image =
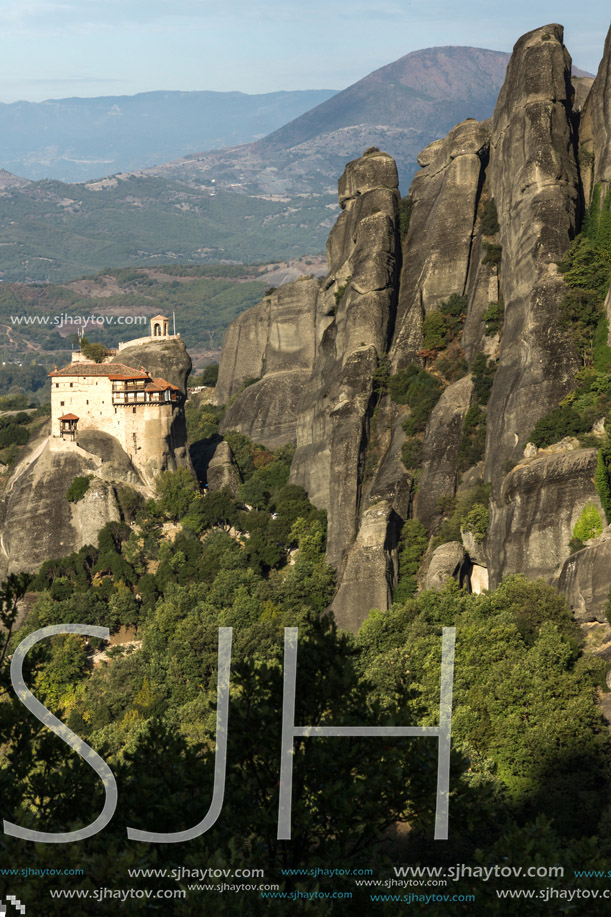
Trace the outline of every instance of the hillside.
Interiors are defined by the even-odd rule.
[[[198,92],[158,91],[126,96],[52,99],[37,103],[22,101],[0,104],[0,163],[4,168],[30,179],[54,179],[67,182],[85,181],[105,175],[151,166],[204,149],[212,149],[250,142],[267,134],[333,95],[334,90],[302,90],[249,95],[241,92]]]
[[[433,140],[443,136],[456,123],[469,117],[481,120],[491,116],[505,75],[509,54],[477,48],[461,47],[441,47],[415,51],[377,70],[261,140],[242,147],[194,156],[150,170],[150,175],[214,177],[221,187],[238,187],[246,193],[306,193],[332,190],[346,160],[359,157],[365,149],[374,145],[387,151],[397,162],[401,189],[405,193],[416,170],[418,153]],[[590,76],[575,67],[575,76]]]
[[[232,320],[225,337],[215,391],[190,392],[184,417],[194,474],[180,462],[143,488],[114,436],[95,429],[115,416],[102,400],[89,428],[64,442],[45,422],[43,409],[26,413],[18,399],[0,400],[1,567],[13,574],[3,585],[0,612],[0,766],[10,887],[29,912],[65,916],[66,898],[54,895],[61,871],[69,898],[108,890],[136,916],[175,890],[175,917],[201,916],[203,878],[213,913],[236,915],[297,913],[332,916],[357,913],[607,915],[609,895],[611,767],[611,29],[591,92],[573,92],[563,26],[549,23],[518,39],[491,119],[463,121],[422,150],[408,196],[400,197],[397,164],[387,152],[373,149],[346,164],[338,183],[339,214],[328,237],[328,272],[323,279],[280,264],[288,282],[268,287],[258,303]],[[100,274],[63,287],[77,297],[126,295],[133,283],[143,295],[171,277],[187,291],[197,280],[260,283],[262,272],[181,267]],[[181,339],[170,338],[132,345],[125,356],[155,377],[171,368],[183,388],[192,363]],[[66,733],[48,716],[37,722],[10,682],[28,651],[26,678],[34,696],[81,740],[79,757],[66,750]],[[75,844],[22,843],[44,831],[90,831]],[[152,446],[169,446],[168,437],[152,435]],[[97,832],[94,815],[109,812]],[[127,420],[138,408],[127,399]]]
[[[86,183],[68,184],[56,181],[27,182],[0,172],[0,280],[62,282],[107,268],[168,263],[265,262],[321,252],[337,211],[335,185],[345,163],[373,145],[383,148],[396,158],[404,193],[417,167],[418,151],[447,132],[460,118],[487,118],[492,114],[509,55],[480,49],[456,47],[416,51],[371,74],[258,142],[186,158],[150,169],[141,169]]]
[[[22,185],[7,184],[0,192],[0,278],[6,281],[63,282],[108,268],[174,263],[208,264],[222,262],[246,264],[291,259],[307,253],[320,253],[338,207],[330,196],[269,199],[216,190],[214,184],[132,175],[125,175],[87,184],[66,184],[48,181],[33,182]]]
[[[587,97],[570,86],[571,59],[563,45],[562,26],[552,25],[523,36],[514,49],[492,119],[464,121],[424,149],[407,200],[399,198],[397,166],[388,152],[371,151],[347,164],[338,186],[341,212],[328,240],[329,273],[321,285],[299,280],[276,291],[231,323],[223,349],[214,401],[228,406],[219,431],[237,431],[273,449],[290,439],[295,446],[290,477],[328,517],[327,557],[340,581],[332,606],[339,625],[357,631],[373,608],[387,610],[397,595],[407,596],[421,586],[438,588],[449,575],[474,592],[497,586],[507,575],[519,574],[557,584],[581,622],[598,622],[601,639],[611,639],[605,611],[610,586],[611,506],[611,440],[604,424],[611,406],[610,269],[611,237],[611,139],[608,122],[611,32],[599,73]]]

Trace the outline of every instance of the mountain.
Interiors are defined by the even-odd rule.
[[[245,143],[261,137],[332,96],[335,90],[306,90],[249,95],[239,92],[149,92],[128,96],[54,99],[38,103],[23,101],[0,105],[0,164],[30,179],[56,179],[67,182],[85,181],[99,176],[151,166],[203,149],[211,149]]]
[[[464,118],[490,118],[507,66],[508,54],[473,48],[449,47],[414,52],[368,76],[258,142],[172,161],[154,168],[122,173],[87,183],[40,181],[0,188],[0,270],[7,281],[63,282],[106,268],[171,263],[258,262],[283,261],[321,252],[337,211],[335,187],[347,159],[357,158],[370,146],[380,147],[395,157],[404,194],[418,166],[418,152]],[[590,81],[579,80],[582,95]],[[237,99],[242,106],[251,97]]]
[[[611,127],[611,30],[599,72],[587,96],[571,89],[571,64],[560,25],[549,25],[523,36],[515,46],[491,120],[464,120],[424,149],[407,198],[399,198],[397,166],[388,153],[372,150],[347,165],[338,185],[341,212],[327,243],[329,273],[322,282],[308,276],[272,292],[229,326],[223,348],[214,402],[227,405],[219,431],[230,439],[237,431],[273,450],[290,440],[295,447],[289,476],[328,517],[327,558],[338,574],[338,587],[332,606],[339,626],[357,631],[374,608],[385,610],[424,587],[439,589],[450,576],[475,593],[497,586],[512,573],[557,585],[581,624],[596,622],[606,642],[611,634],[605,615],[611,578],[611,432],[604,422],[611,412],[611,292]],[[454,84],[437,75],[426,84],[441,95]],[[307,137],[308,125],[289,129],[292,137]]]
[[[505,75],[509,54],[484,49],[452,46],[419,50],[377,70],[259,141],[240,147],[192,156],[150,170],[149,174],[196,179],[198,175],[215,179],[217,185],[256,194],[286,194],[332,191],[346,160],[360,156],[364,149],[374,145],[386,150],[397,162],[401,187],[406,190],[418,167],[417,158],[419,151],[433,140],[445,134],[456,123],[468,117],[483,119],[490,117]],[[575,70],[577,76],[589,76],[582,71]]]

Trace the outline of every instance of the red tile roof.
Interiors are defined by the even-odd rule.
[[[154,384],[160,386],[164,390],[169,388],[171,390],[180,391],[179,387],[174,385],[166,380],[161,378],[154,378],[153,380]]]
[[[71,413],[68,413],[59,418],[60,421],[69,421],[74,420],[78,421],[79,419],[80,418],[76,415]]]
[[[116,376],[121,379],[138,379],[149,380],[151,377],[144,371],[138,370],[121,363],[96,363],[84,362],[70,364],[58,370],[48,373],[52,377],[89,376],[108,377]]]

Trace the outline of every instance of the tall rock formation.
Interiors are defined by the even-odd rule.
[[[524,449],[533,427],[574,388],[579,361],[559,319],[566,286],[557,266],[577,233],[593,182],[611,182],[611,31],[596,81],[571,82],[571,59],[563,43],[563,27],[552,23],[528,33],[516,43],[492,121],[465,121],[420,153],[420,169],[401,208],[405,236],[399,246],[395,163],[387,155],[372,151],[348,165],[338,185],[342,212],[327,245],[329,273],[318,292],[297,313],[280,292],[272,323],[270,300],[238,319],[228,333],[221,363],[218,402],[238,393],[249,375],[261,380],[240,392],[224,421],[276,444],[293,429],[297,446],[290,475],[328,515],[328,558],[338,571],[338,590],[332,606],[340,626],[357,629],[372,607],[388,608],[400,572],[397,546],[403,521],[413,515],[437,541],[426,554],[432,569],[420,571],[420,581],[437,589],[447,574],[478,591],[513,572],[558,583],[585,619],[584,603],[595,602],[594,617],[601,618],[600,600],[611,577],[602,567],[608,555],[609,534],[569,560],[569,541],[582,510],[588,503],[602,509],[593,481],[597,451],[567,440],[546,450]],[[404,454],[404,422],[412,409],[392,401],[386,385],[387,375],[414,365],[430,372],[444,390],[423,431]],[[267,357],[271,325],[303,321],[313,333],[300,332],[312,362],[292,366],[293,379],[300,375],[301,397],[281,396]],[[448,372],[423,331],[454,293],[460,296],[462,333],[452,341],[452,371]],[[454,506],[473,506],[479,537],[449,519]],[[413,469],[415,446],[423,450],[417,471]],[[277,353],[278,376],[289,371]],[[296,348],[278,343],[289,358]],[[489,499],[481,477],[492,487]]]
[[[343,569],[349,547],[356,536],[364,473],[365,453],[370,434],[370,422],[377,400],[376,373],[387,350],[395,319],[397,282],[400,263],[400,247],[398,233],[398,180],[394,161],[385,154],[374,151],[349,164],[339,182],[339,200],[342,211],[330,235],[327,247],[329,271],[317,300],[316,321],[316,350],[312,374],[298,407],[297,446],[291,470],[291,481],[304,487],[313,502],[328,513],[328,559],[339,571]]]
[[[219,376],[214,395],[216,404],[224,404],[235,396],[224,417],[221,431],[236,430],[271,449],[296,440],[296,408],[313,367],[315,347],[315,319],[319,282],[314,278],[305,276],[272,292],[258,305],[237,317],[228,328],[219,367]]]
[[[524,35],[515,46],[493,119],[490,161],[490,186],[498,209],[502,249],[501,287],[505,308],[505,322],[498,367],[488,409],[485,476],[497,487],[510,462],[517,460],[536,421],[556,405],[572,387],[578,362],[558,328],[564,281],[556,266],[566,251],[576,231],[579,189],[571,111],[571,59],[563,44],[563,28],[558,25],[550,25]]]
[[[586,197],[588,199],[593,183],[611,183],[611,28],[606,39],[603,57],[600,64],[596,78],[586,100],[580,122],[579,136]]]
[[[422,344],[421,326],[424,315],[434,310],[453,293],[462,295],[466,290],[472,255],[477,206],[483,183],[489,144],[489,123],[470,120],[456,126],[445,139],[436,141],[425,149],[417,159],[423,169],[414,177],[409,194],[412,209],[408,233],[404,243],[404,255],[397,316],[397,326],[391,349],[392,366],[399,369],[416,359]]]

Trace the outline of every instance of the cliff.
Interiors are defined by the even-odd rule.
[[[418,583],[437,589],[449,575],[477,592],[515,572],[557,583],[583,619],[602,619],[603,598],[609,590],[608,534],[571,555],[575,529],[585,509],[606,520],[594,481],[604,429],[599,425],[582,443],[572,439],[538,450],[528,441],[537,422],[575,397],[579,369],[593,357],[579,352],[564,310],[568,287],[559,266],[579,232],[595,188],[611,181],[611,31],[596,80],[574,79],[561,25],[549,24],[524,35],[515,45],[492,120],[465,120],[419,154],[420,168],[399,208],[395,167],[391,157],[373,150],[348,165],[337,186],[342,211],[327,244],[329,272],[318,291],[295,304],[295,291],[280,292],[236,321],[225,339],[217,397],[218,404],[237,394],[222,427],[257,432],[260,441],[278,444],[283,436],[297,443],[290,476],[328,516],[328,558],[338,572],[338,590],[332,606],[340,626],[358,629],[372,607],[388,608],[401,576],[402,526],[408,517],[420,521],[431,540],[418,574]],[[282,361],[283,322],[298,323],[303,349],[291,369]],[[271,371],[268,356],[275,335],[277,370]],[[242,390],[250,375],[259,380]],[[610,293],[605,308],[611,318]]]
[[[155,480],[162,471],[191,466],[188,454],[184,410],[168,406],[161,409],[153,405],[154,415],[149,412],[139,421],[127,407],[126,423],[133,424],[137,440],[131,459],[116,437],[100,429],[78,430],[75,443],[50,435],[50,428],[36,441],[29,445],[25,455],[11,474],[1,501],[0,572],[4,574],[22,570],[35,571],[46,559],[64,556],[88,544],[96,544],[98,532],[109,522],[123,519],[122,494],[135,490],[143,499],[153,495]],[[138,368],[143,367],[152,375],[166,379],[185,390],[191,362],[183,343],[176,340],[151,344],[135,345],[121,351],[121,358]],[[67,500],[67,490],[76,477],[90,477],[89,486],[83,498],[74,504]]]
[[[297,403],[313,368],[315,345],[315,318],[319,283],[316,279],[305,276],[272,292],[261,303],[236,318],[228,328],[219,367],[219,376],[214,398],[216,404],[223,404],[234,398],[225,415],[221,430],[236,430],[271,448],[296,440]]]

